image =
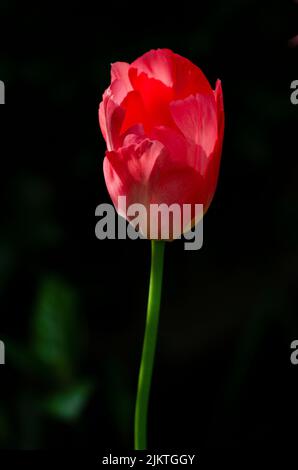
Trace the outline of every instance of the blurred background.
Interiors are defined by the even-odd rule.
[[[0,367],[0,448],[5,449],[132,449],[134,404],[144,328],[150,263],[150,243],[145,241],[98,241],[95,236],[95,206],[110,201],[101,171],[105,147],[98,125],[97,112],[102,93],[109,84],[110,63],[118,60],[130,62],[152,48],[168,47],[200,66],[214,87],[216,78],[222,79],[226,116],[226,131],[218,189],[204,222],[204,245],[200,251],[183,251],[183,241],[166,245],[165,272],[158,346],[150,405],[149,442],[151,448],[193,449],[258,447],[297,440],[298,403],[298,369],[290,363],[290,342],[298,338],[297,296],[298,230],[297,108],[290,103],[290,83],[298,78],[297,49],[288,47],[288,40],[298,33],[297,6],[290,2],[216,1],[199,3],[193,11],[188,3],[165,13],[151,5],[147,12],[120,7],[106,13],[29,16],[15,15],[9,3],[3,1],[0,40],[0,78],[6,85],[6,105],[1,107],[1,174],[0,289],[1,303],[0,338],[6,345],[6,364]]]

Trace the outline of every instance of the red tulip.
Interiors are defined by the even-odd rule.
[[[112,200],[118,212],[129,220],[131,218],[118,207],[118,196],[126,196],[127,206],[136,203],[143,204],[149,210],[150,204],[177,204],[181,207],[185,204],[191,204],[191,219],[180,228],[180,233],[195,223],[195,204],[204,204],[204,214],[211,203],[216,187],[218,177],[224,130],[224,114],[221,82],[218,80],[214,91],[202,71],[187,59],[167,49],[150,50],[130,65],[120,61],[111,65],[111,84],[104,93],[99,109],[99,118],[101,130],[107,145],[107,150],[103,165],[105,181]],[[147,220],[151,226],[157,221]]]

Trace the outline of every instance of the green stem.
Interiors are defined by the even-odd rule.
[[[135,413],[135,450],[145,450],[147,447],[147,424],[148,406],[153,367],[156,346],[160,306],[162,285],[164,252],[165,242],[152,240],[152,251],[150,280],[146,324],[141,362],[139,374],[137,395]]]

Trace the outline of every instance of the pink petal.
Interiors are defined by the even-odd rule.
[[[195,169],[180,162],[180,164],[173,164],[172,157],[169,153],[165,153],[163,158],[159,158],[156,162],[150,176],[150,204],[166,204],[168,208],[176,204],[179,206],[182,214],[184,205],[190,205],[189,218],[181,217],[181,221],[172,219],[170,227],[170,239],[177,238],[187,227],[191,227],[192,222],[195,218],[197,213],[196,204],[201,204],[205,205],[207,199],[206,188],[203,177]],[[154,227],[157,221],[151,221],[152,226],[159,234],[164,222]]]
[[[123,84],[125,87],[127,91],[127,93],[132,90],[132,87],[129,78],[128,74],[129,68],[130,67],[128,63],[122,62],[116,62],[111,65],[111,82],[113,82],[116,80],[120,80]]]
[[[183,100],[176,101],[171,103],[171,110],[174,121],[189,143],[196,146],[199,150],[198,155],[205,155],[205,161],[199,162],[201,172],[204,173],[206,166],[206,161],[214,149],[217,139],[217,116],[214,95],[198,95],[191,96]]]
[[[161,81],[164,85],[168,87],[172,87],[174,83],[173,80],[173,52],[168,49],[160,49],[156,50],[151,50],[136,60],[131,64],[131,68],[138,70],[138,74],[145,73],[149,78],[153,78]]]
[[[120,131],[124,118],[124,111],[116,102],[112,95],[111,86],[104,93],[102,102],[100,103],[99,110],[99,121],[101,130],[106,142],[108,150],[113,150],[111,149],[118,148],[121,144]]]
[[[218,121],[218,131],[219,139],[222,143],[224,131],[224,119],[225,121],[224,112],[223,95],[222,91],[221,80],[217,80],[215,89],[214,93],[216,104],[217,113]]]
[[[135,91],[138,93],[142,101],[144,113],[142,120],[145,130],[149,132],[154,126],[161,125],[165,125],[169,126],[174,125],[169,108],[169,104],[173,98],[173,90],[159,80],[153,78],[149,78],[147,74],[145,73],[138,74],[137,68],[130,68],[129,74],[131,82]]]
[[[115,79],[107,90],[104,92],[103,99],[99,107],[99,121],[102,132],[107,144],[108,151],[120,146],[122,142],[121,139],[121,127],[122,127],[125,115],[123,108],[122,110],[121,104],[125,99],[129,91],[126,83],[120,79]],[[120,73],[117,67],[114,67],[112,74],[113,75]]]
[[[207,187],[211,188],[211,191],[209,191],[209,195],[207,200],[206,209],[207,210],[212,201],[212,199],[216,189],[218,179],[222,150],[224,131],[224,121],[225,119],[224,114],[223,97],[221,84],[220,80],[217,80],[216,84],[215,93],[214,91],[215,97],[217,110],[218,124],[218,138],[213,152],[209,160],[208,166],[205,178]]]
[[[188,148],[186,140],[179,130],[164,126],[158,126],[153,128],[150,134],[150,139],[157,140],[163,144],[167,149],[171,158],[171,162],[174,164],[183,164],[186,166],[188,166]]]
[[[148,199],[147,188],[148,190],[148,183],[151,173],[156,161],[165,149],[160,142],[154,141],[147,139],[140,142],[136,137],[136,143],[131,143],[129,146],[120,148],[116,151],[107,152],[104,161],[104,173],[106,184],[116,209],[118,205],[117,199],[119,195],[125,195],[128,199],[128,204],[137,203],[141,203],[147,205]]]
[[[129,130],[132,127],[139,124],[143,124],[145,127],[145,123],[147,123],[147,119],[146,114],[141,96],[138,92],[134,90],[128,93],[128,94],[122,103],[122,108],[125,112],[125,117],[122,124],[120,132],[123,134]]]
[[[190,95],[199,93],[204,94],[212,94],[212,89],[207,79],[201,70],[189,60],[175,53],[168,49],[160,49],[156,50],[152,50],[140,57],[131,64],[131,69],[136,69],[138,75],[145,73],[149,78],[153,78],[160,81],[166,86],[173,89],[173,95],[174,99],[183,99]]]
[[[143,204],[150,215],[150,204],[165,204],[169,206],[176,203],[182,208],[183,204],[191,204],[190,220],[182,220],[179,226],[174,224],[170,228],[170,238],[182,233],[184,228],[181,223],[185,222],[185,226],[189,226],[195,215],[195,204],[205,204],[208,195],[203,177],[193,168],[189,166],[181,159],[172,155],[170,150],[160,142],[146,139],[139,143],[139,137],[135,137],[138,143],[111,152],[107,152],[104,161],[104,174],[107,187],[112,200],[117,210],[121,213],[121,208],[118,207],[118,196],[126,196],[127,207],[135,203]],[[155,234],[160,234],[161,226],[159,221],[147,219],[147,229],[151,229]],[[163,139],[170,138],[165,133]],[[144,233],[147,237],[149,232]]]
[[[175,70],[174,88],[175,94],[175,99],[183,99],[191,95],[199,94],[210,95],[213,93],[212,89],[207,79],[201,69],[194,64],[189,60],[177,54],[174,54]]]

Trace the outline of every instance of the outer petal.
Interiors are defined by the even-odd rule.
[[[103,99],[99,106],[99,120],[100,126],[102,133],[107,145],[108,151],[119,147],[121,142],[120,137],[120,131],[124,118],[124,111],[115,101],[112,96],[111,89],[110,88],[105,91]]]
[[[102,133],[106,141],[108,150],[111,150],[117,148],[121,145],[121,129],[125,116],[125,112],[120,105],[126,97],[129,89],[127,83],[126,83],[120,79],[115,79],[108,89],[104,92],[103,99],[99,107],[99,122]],[[118,69],[114,67],[112,74],[120,73]]]
[[[213,95],[197,95],[188,97],[188,98],[171,103],[171,110],[173,118],[177,126],[190,144],[195,157],[193,163],[194,167],[204,174],[206,168],[207,160],[212,153],[216,143],[217,139],[218,126],[217,122],[216,103]]]
[[[206,95],[212,95],[212,89],[209,82],[200,68],[187,59],[177,54],[174,54],[175,60],[175,74],[174,87],[175,95],[176,99],[183,99],[192,94],[196,94],[198,93]]]
[[[128,140],[131,144],[116,151],[107,152],[104,161],[104,175],[107,187],[112,200],[118,211],[118,196],[127,196],[127,204],[139,203],[147,206],[149,197],[149,180],[151,173],[156,161],[165,150],[163,146],[160,142],[144,139],[140,141],[139,137],[128,136]]]
[[[128,63],[122,62],[116,62],[111,65],[111,82],[113,82],[116,80],[120,80],[122,83],[126,91],[126,94],[133,89],[132,88],[129,78],[128,74],[129,68],[130,67]]]
[[[142,123],[144,124],[145,130],[149,132],[155,126],[161,125],[172,126],[174,125],[169,108],[169,104],[173,99],[173,89],[167,86],[158,79],[148,77],[147,73],[138,73],[137,69],[131,68],[129,72],[129,77],[134,89],[138,94],[143,104],[142,109],[143,107]]]
[[[147,118],[142,99],[139,93],[133,90],[133,91],[129,92],[125,99],[124,99],[122,103],[122,107],[125,112],[125,117],[122,124],[120,132],[124,133],[130,128],[138,124],[142,124],[144,127],[147,122]]]
[[[150,231],[161,236],[161,230],[164,225],[163,221],[150,217],[150,208],[152,204],[165,204],[169,206],[176,204],[182,209],[184,204],[188,204],[192,207],[188,219],[170,220],[169,238],[178,237],[183,231],[185,226],[189,226],[195,215],[195,204],[204,203],[207,197],[203,177],[193,168],[187,165],[182,156],[175,155],[159,141],[151,141],[147,139],[139,143],[112,152],[108,152],[104,161],[104,173],[106,182],[110,195],[117,210],[129,220],[128,214],[123,214],[118,206],[118,196],[126,196],[127,207],[135,203],[143,204],[147,210],[148,217],[141,230],[145,236],[149,237]]]
[[[224,116],[223,97],[221,83],[218,79],[216,83],[216,88],[214,93],[216,102],[218,125],[218,136],[216,144],[213,153],[210,158],[205,177],[206,181],[206,186],[210,188],[208,197],[206,205],[206,210],[207,210],[212,201],[215,191],[218,179],[222,150],[224,131]]]
[[[173,89],[174,99],[183,99],[192,94],[200,93],[203,94],[212,94],[212,90],[210,84],[201,70],[189,60],[175,53],[168,49],[159,49],[157,50],[152,50],[140,57],[131,64],[131,69],[136,69],[138,74],[145,73],[149,78],[153,78],[160,81],[166,86]]]
[[[158,126],[153,128],[150,134],[150,139],[157,140],[163,144],[167,149],[171,158],[172,165],[180,165],[191,166],[188,161],[188,150],[187,143],[183,135],[179,131],[178,129],[174,129],[170,127],[164,126]]]
[[[153,78],[161,81],[164,85],[168,87],[172,87],[174,83],[174,79],[173,58],[174,54],[171,50],[167,49],[159,49],[155,50],[151,50],[133,62],[132,63],[130,69],[136,69],[139,75],[143,72],[150,78]]]
[[[218,124],[218,136],[221,146],[223,141],[224,127],[224,122],[225,120],[224,111],[223,96],[221,82],[220,80],[217,80],[214,94],[216,103],[217,116]]]

